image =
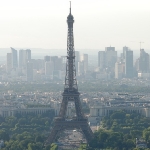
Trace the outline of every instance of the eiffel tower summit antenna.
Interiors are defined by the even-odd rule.
[[[72,14],[71,13],[71,1],[70,4],[70,12],[67,18],[68,29],[67,42],[67,54],[66,69],[65,82],[64,91],[62,94],[63,97],[59,113],[58,117],[55,117],[54,121],[54,125],[46,142],[45,145],[50,144],[52,144],[60,133],[64,130],[72,130],[77,129],[81,130],[82,134],[85,136],[87,143],[89,143],[93,137],[93,133],[88,123],[88,119],[87,119],[82,111],[82,109],[79,95],[77,83],[76,77],[75,60],[74,40],[73,32],[73,28],[74,18]],[[74,102],[75,106],[76,113],[76,117],[71,118],[68,122],[68,120],[66,116],[68,102]]]
[[[71,13],[71,0],[70,2],[70,15]]]

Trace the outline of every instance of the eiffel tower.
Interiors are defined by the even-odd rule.
[[[81,130],[86,139],[86,140],[88,144],[93,137],[93,133],[88,123],[88,121],[86,117],[84,115],[82,111],[81,104],[79,96],[80,94],[78,91],[77,81],[76,79],[75,60],[74,41],[73,32],[73,28],[74,18],[72,14],[71,13],[71,1],[70,3],[70,12],[67,18],[68,29],[67,44],[67,56],[66,69],[65,84],[64,91],[62,94],[63,97],[60,110],[58,117],[55,117],[54,122],[54,126],[50,133],[50,134],[46,142],[46,144],[50,144],[53,143],[58,135],[59,134],[64,130],[70,130],[77,129]],[[66,117],[66,114],[68,102],[74,102],[76,111],[76,117],[74,117],[68,120]]]

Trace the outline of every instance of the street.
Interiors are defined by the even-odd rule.
[[[86,143],[86,141],[82,134],[82,133],[77,130],[65,130],[63,135],[65,136],[59,138],[58,140],[58,144],[57,144],[59,148],[59,150],[67,149],[71,149],[74,150],[78,149],[81,143]]]

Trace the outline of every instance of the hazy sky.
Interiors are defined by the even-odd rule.
[[[75,49],[103,49],[107,46],[114,46],[118,49],[122,49],[123,46],[128,46],[132,49],[140,49],[140,41],[144,42],[141,47],[150,50],[150,0],[72,0],[72,13],[75,20],[74,27]],[[62,49],[66,49],[67,33],[67,28],[66,19],[69,12],[69,0],[1,0],[0,9],[0,48],[14,47],[15,48],[35,48]]]

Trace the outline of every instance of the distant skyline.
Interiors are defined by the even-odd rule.
[[[150,10],[149,8],[150,4],[149,0],[102,0],[72,0],[72,13],[75,20],[74,27],[75,49],[95,49],[104,50],[104,48],[111,45],[116,47],[116,50],[122,50],[122,47],[126,45],[133,50],[140,50],[140,41],[144,42],[141,47],[142,48],[146,49],[149,54],[150,52],[150,39],[149,35],[150,31]],[[67,26],[66,19],[69,12],[69,1],[65,0],[61,1],[62,0],[53,1],[55,0],[29,0],[24,1],[16,0],[6,0],[1,2],[0,9],[0,19],[1,23],[0,28],[0,48],[19,47],[27,47],[31,49],[33,48],[56,49],[66,49],[67,45],[66,41],[67,37]]]
[[[31,55],[33,59],[43,59],[45,55],[46,56],[66,56],[67,54],[67,49],[46,49],[34,48],[29,49],[31,50]],[[82,54],[88,54],[89,56],[89,58],[93,58],[93,57],[95,58],[93,59],[98,58],[98,52],[101,51],[105,51],[105,48],[101,49],[75,49],[75,51],[79,51],[81,55]],[[6,58],[7,53],[10,53],[11,52],[11,48],[0,48],[0,56],[1,60],[5,60]],[[134,58],[135,59],[139,58],[140,54],[140,50],[133,50]],[[119,49],[119,50],[116,49],[118,57],[120,57],[120,55],[123,51],[123,49]],[[16,48],[17,52],[18,50],[18,54],[19,56],[19,51],[20,49],[24,49],[24,50],[28,48]],[[148,50],[146,50],[144,51],[148,52]]]

